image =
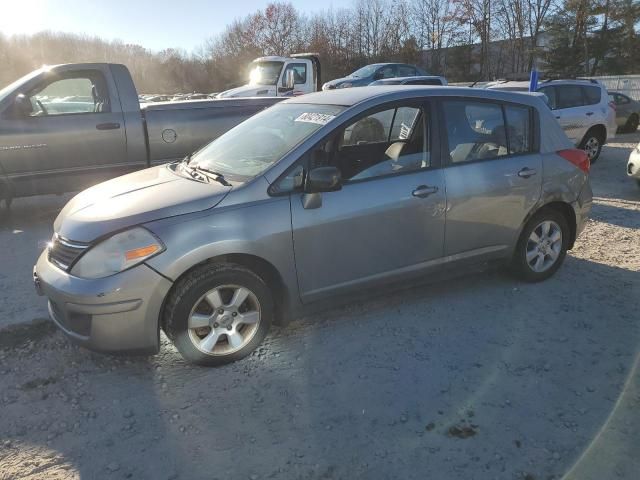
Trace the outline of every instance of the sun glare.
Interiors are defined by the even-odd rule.
[[[5,35],[26,34],[32,34],[39,31],[51,29],[52,25],[47,25],[46,21],[47,15],[47,0],[0,0],[0,6],[2,13],[0,16],[0,33]]]

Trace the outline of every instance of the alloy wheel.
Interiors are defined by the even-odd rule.
[[[545,220],[536,226],[531,233],[527,241],[526,252],[526,261],[531,270],[537,273],[545,272],[555,264],[561,254],[562,248],[562,231],[560,227],[556,222],[549,220]]]
[[[597,157],[599,152],[600,144],[599,139],[595,137],[591,137],[584,143],[584,150],[587,154],[590,161]]]
[[[236,285],[223,285],[210,290],[198,299],[191,311],[188,320],[188,330],[189,338],[196,348],[207,355],[228,355],[241,349],[250,342],[258,330],[261,318],[261,309],[256,295],[248,288]]]

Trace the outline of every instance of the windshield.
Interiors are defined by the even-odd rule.
[[[259,175],[279,160],[287,153],[344,110],[343,106],[304,104],[290,104],[283,103],[274,106],[252,117],[226,133],[193,155],[188,167],[199,167],[216,172],[233,181],[246,181]]]
[[[276,85],[278,81],[284,62],[276,61],[265,61],[261,62],[254,62],[254,67],[251,71],[249,85]]]
[[[42,69],[38,69],[22,77],[5,87],[0,90],[0,103],[12,92],[21,84],[26,82],[41,73]]]
[[[350,76],[356,78],[363,78],[367,77],[372,76],[377,68],[378,67],[373,65],[370,65],[363,67],[356,71],[351,74]]]

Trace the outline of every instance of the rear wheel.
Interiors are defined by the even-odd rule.
[[[525,281],[534,282],[545,280],[556,272],[564,260],[569,242],[570,229],[564,216],[551,208],[535,214],[527,223],[518,242],[512,263],[513,269],[517,275]]]
[[[253,272],[240,265],[230,264],[201,266],[190,273],[176,285],[167,303],[165,310],[165,330],[185,360],[199,365],[212,366],[220,365],[238,360],[249,354],[262,342],[269,330],[273,314],[273,304],[271,292],[263,280]]]
[[[601,152],[603,141],[600,135],[594,130],[591,130],[587,132],[580,145],[580,148],[586,152],[588,157],[591,164],[595,163],[598,159]]]
[[[640,119],[639,119],[638,115],[634,114],[632,114],[628,119],[624,127],[624,132],[631,133],[636,131],[638,127]]]

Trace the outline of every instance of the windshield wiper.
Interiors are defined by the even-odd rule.
[[[197,171],[207,174],[211,178],[225,186],[232,186],[224,177],[224,175],[218,172],[197,165],[193,168]]]

